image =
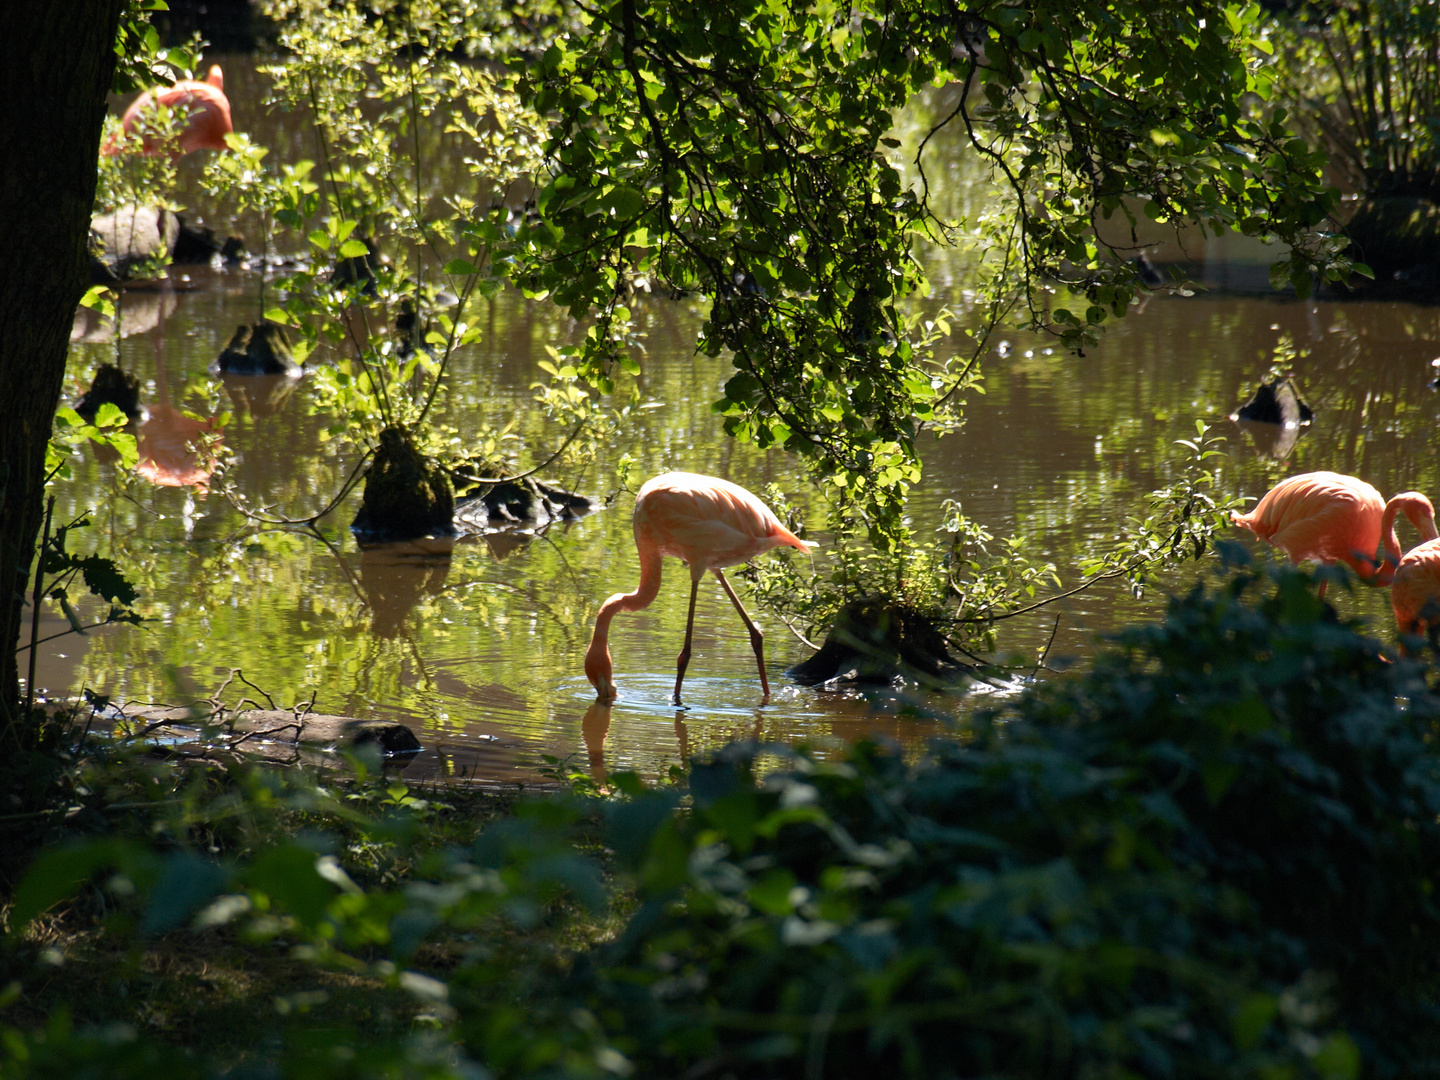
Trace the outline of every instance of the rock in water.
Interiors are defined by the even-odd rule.
[[[212,366],[211,371],[224,374],[300,376],[304,370],[294,361],[291,346],[284,328],[274,323],[263,321],[251,327],[243,325],[238,327],[229,344]]]
[[[1232,419],[1261,423],[1279,424],[1288,427],[1297,427],[1311,423],[1314,413],[1301,398],[1292,380],[1287,377],[1280,377],[1260,385],[1251,400],[1237,410]]]
[[[243,239],[231,235],[221,242],[210,227],[190,224],[183,215],[177,215],[179,229],[171,250],[171,262],[177,264],[208,264],[217,254],[228,262],[236,262],[244,252]]]
[[[106,284],[128,278],[140,264],[151,261],[167,264],[180,231],[180,218],[164,208],[129,205],[93,219],[91,225],[92,237],[102,249],[94,258],[101,265],[92,267],[92,278],[99,276],[102,280],[95,282]]]
[[[491,526],[523,523],[543,525],[562,520],[571,520],[593,512],[596,507],[594,500],[526,476],[522,479],[476,485],[457,501],[456,511],[457,521],[463,526],[484,530]]]
[[[352,524],[352,531],[369,541],[385,541],[454,534],[454,495],[446,470],[422,455],[407,432],[391,426],[381,432],[377,453],[366,475],[362,505]]]

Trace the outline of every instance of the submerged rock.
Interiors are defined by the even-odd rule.
[[[295,363],[287,333],[282,326],[269,322],[262,322],[252,326],[240,325],[230,341],[210,369],[217,373],[244,375],[278,375],[297,377],[303,373],[301,366]]]
[[[242,751],[273,760],[292,760],[293,749],[304,748],[346,749],[367,745],[377,746],[383,757],[412,757],[423,748],[412,730],[399,722],[361,719],[344,716],[273,709],[217,710],[208,702],[188,707],[147,706],[121,713],[132,722],[139,722],[152,729],[149,737],[179,744],[192,740],[200,750]],[[343,761],[332,756],[328,764],[337,765]]]
[[[137,376],[109,363],[103,363],[97,370],[90,386],[73,407],[86,421],[93,422],[101,405],[108,402],[115,405],[132,421],[139,421],[145,415],[139,399],[140,385]]]
[[[819,652],[787,671],[800,684],[812,686],[828,683],[891,684],[898,676],[934,685],[950,683],[975,669],[950,655],[945,639],[933,622],[914,612],[877,599],[852,602],[842,609]]]
[[[171,262],[177,264],[208,264],[217,254],[227,263],[238,263],[245,254],[244,241],[239,237],[231,235],[220,241],[209,227],[189,224],[183,216],[177,215],[180,227],[176,240],[171,250]]]
[[[444,469],[421,454],[408,433],[399,428],[391,427],[381,432],[377,453],[366,474],[362,504],[352,524],[352,531],[367,540],[376,542],[455,534],[455,501],[449,478]]]
[[[338,261],[328,277],[328,283],[336,286],[345,287],[357,285],[365,296],[372,296],[375,292],[375,277],[379,270],[387,261],[370,237],[364,236],[353,237],[365,246],[367,254],[343,258]]]
[[[1239,408],[1233,416],[1233,420],[1282,425],[1286,427],[1298,427],[1310,423],[1313,418],[1313,411],[1301,398],[1293,380],[1288,377],[1279,377],[1259,386],[1249,402]]]

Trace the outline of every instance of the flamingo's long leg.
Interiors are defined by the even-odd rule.
[[[712,570],[719,582],[740,616],[750,634],[750,641],[756,657],[764,697],[768,700],[770,693],[763,655],[763,634],[751,619],[728,581],[719,568]]]
[[[677,657],[677,676],[672,701],[677,706],[682,704],[680,695],[682,682],[691,654],[693,627],[699,578],[692,578],[692,584],[690,594],[684,643],[681,651]]]

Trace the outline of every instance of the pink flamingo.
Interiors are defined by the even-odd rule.
[[[1401,555],[1394,527],[1394,518],[1400,510],[1427,539],[1435,532],[1433,507],[1425,496],[1415,491],[1398,494],[1387,503],[1373,486],[1355,477],[1329,472],[1313,472],[1286,478],[1269,491],[1248,515],[1232,514],[1232,522],[1283,550],[1295,564],[1310,558],[1326,564],[1344,562],[1368,585],[1386,585]],[[1383,536],[1387,556],[1376,557]],[[1322,582],[1318,593],[1323,598],[1327,583]]]
[[[725,479],[674,471],[653,478],[640,489],[634,511],[633,530],[641,568],[641,580],[635,592],[614,594],[601,605],[585,660],[585,670],[601,701],[613,701],[617,695],[608,643],[609,624],[619,611],[638,611],[650,605],[659,592],[663,555],[677,556],[689,565],[692,580],[684,645],[677,658],[677,675],[672,703],[679,705],[681,685],[690,658],[697,587],[706,570],[713,572],[747,628],[758,665],[763,694],[768,700],[769,690],[763,655],[763,637],[723,574],[722,568],[741,564],[774,547],[787,546],[806,552],[813,544],[796,538],[754,494]]]
[[[1440,538],[1432,537],[1403,556],[1394,572],[1391,594],[1391,601],[1398,628],[1402,633],[1426,634],[1430,626],[1440,624]]]
[[[173,109],[184,110],[188,119],[174,140],[179,155],[202,149],[227,150],[225,135],[233,131],[230,106],[223,89],[223,74],[219,65],[211,65],[206,81],[182,80],[170,87],[145,91],[136,98],[125,112],[121,122],[125,135],[129,136],[146,110],[154,110],[156,102]],[[123,142],[111,139],[101,152],[111,156],[122,151]],[[157,154],[161,149],[148,136],[144,141],[142,153]]]

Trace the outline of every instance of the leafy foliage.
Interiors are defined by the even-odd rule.
[[[1127,630],[1087,676],[1040,687],[986,718],[966,739],[939,739],[916,765],[885,746],[859,747],[843,765],[792,755],[787,772],[755,778],[755,747],[735,747],[691,773],[694,814],[657,830],[640,865],[643,906],[625,936],[593,966],[593,985],[626,1021],[619,1044],[648,1076],[714,1069],[741,1075],[1072,1075],[1099,1074],[1355,1076],[1360,1047],[1378,1071],[1415,1075],[1433,1061],[1434,941],[1440,921],[1428,884],[1440,855],[1440,764],[1428,744],[1440,701],[1421,667],[1383,662],[1376,644],[1337,622],[1298,572],[1283,570],[1272,595],[1257,595],[1267,577],[1253,572],[1173,601],[1164,624]],[[676,847],[687,854],[689,875],[675,879]]]
[[[464,1075],[479,1062],[500,1076],[699,1075],[1121,1075],[1307,1077],[1426,1074],[1433,1067],[1439,918],[1430,885],[1440,853],[1440,763],[1430,742],[1440,709],[1433,668],[1382,658],[1379,644],[1337,620],[1305,575],[1286,567],[1270,575],[1247,569],[1173,600],[1163,623],[1126,630],[1086,675],[1033,688],[908,762],[896,747],[863,743],[838,762],[779,747],[738,744],[689,770],[687,791],[650,791],[623,773],[609,796],[528,801],[469,841],[429,841],[443,804],[390,782],[343,790],[257,771],[229,790],[158,804],[146,837],[101,837],[48,851],[13,897],[12,931],[91,881],[109,896],[111,932],[157,934],[181,926],[232,926],[257,942],[287,943],[319,961],[390,981],[422,1001],[439,1042],[380,1047],[361,1072],[296,1071],[296,1075]],[[593,857],[599,819],[615,884],[635,891],[633,915],[613,943],[579,953],[570,974],[513,969],[494,950],[506,927],[552,927],[562,904],[598,910],[615,901]],[[93,1060],[93,1035],[10,1032],[14,1077],[47,1075],[26,1060]],[[468,942],[437,965],[426,942]]]
[[[1137,296],[1125,241],[1101,240],[1100,220],[1190,222],[1279,237],[1292,248],[1281,272],[1305,292],[1314,268],[1332,274],[1336,248],[1310,232],[1336,204],[1319,177],[1320,157],[1287,132],[1282,117],[1255,123],[1240,105],[1244,95],[1271,93],[1254,6],[1120,3],[1096,10],[1059,3],[953,5],[927,2],[790,5],[759,2],[691,5],[609,0],[585,8],[588,34],[559,40],[521,74],[525,101],[554,121],[544,150],[548,179],[518,234],[517,281],[596,321],[572,362],[602,390],[629,367],[627,282],[638,275],[678,292],[700,291],[713,305],[698,345],[710,354],[729,352],[737,369],[717,407],[731,435],[805,454],[825,478],[859,501],[882,539],[898,528],[903,490],[916,479],[914,437],[974,375],[974,363],[934,364],[930,337],[902,304],[926,288],[912,245],[972,236],[977,223],[941,220],[931,202],[926,149],[934,134],[956,123],[1011,197],[1011,213],[984,233],[996,269],[986,288],[993,319],[1021,300],[1029,323],[1081,348]],[[916,184],[907,186],[891,156],[895,115],[922,87],[959,82],[956,107],[918,141]],[[1041,297],[1057,282],[1079,303],[1051,305]]]
[[[1440,147],[1434,119],[1440,109],[1440,59],[1433,45],[1440,35],[1440,11],[1435,5],[1401,0],[1305,3],[1280,24],[1280,88],[1296,119],[1320,138],[1354,187],[1371,196],[1420,196],[1440,203]]]
[[[1056,565],[1030,559],[1022,536],[998,537],[965,516],[959,503],[947,499],[939,540],[918,542],[904,534],[888,552],[868,547],[844,528],[834,537],[828,579],[799,573],[797,559],[787,556],[749,565],[742,572],[764,604],[790,625],[817,636],[825,633],[844,606],[883,597],[938,629],[957,649],[995,648],[994,624],[1107,580],[1122,579],[1138,598],[1157,569],[1201,558],[1210,548],[1217,531],[1229,527],[1231,511],[1239,508],[1240,499],[1216,499],[1214,459],[1223,456],[1220,438],[1203,422],[1197,421],[1195,439],[1177,440],[1186,457],[1176,481],[1149,494],[1147,512],[1128,523],[1122,538],[1080,562],[1083,580],[1063,593]],[[790,510],[779,490],[767,493],[776,508]]]

